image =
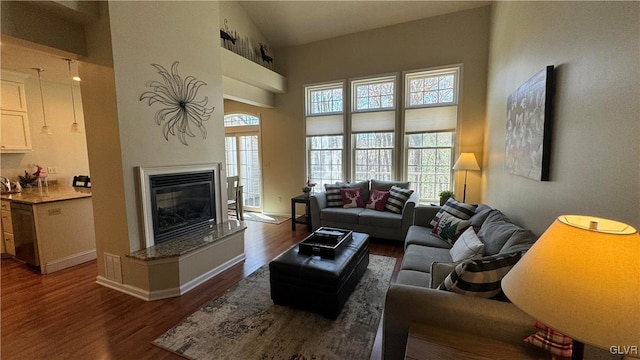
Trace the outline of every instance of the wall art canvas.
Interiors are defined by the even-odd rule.
[[[553,117],[554,71],[554,66],[550,65],[533,76],[512,93],[507,99],[506,148],[505,154],[506,162],[506,168],[509,173],[541,181],[549,181],[551,137]]]

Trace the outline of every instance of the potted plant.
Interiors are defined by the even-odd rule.
[[[312,190],[311,187],[305,186],[302,189],[303,193],[305,197],[309,197],[311,190]]]
[[[443,206],[449,198],[455,198],[454,192],[450,190],[444,190],[439,193],[440,199],[440,206]]]

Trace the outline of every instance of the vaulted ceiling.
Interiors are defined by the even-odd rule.
[[[239,1],[241,6],[270,43],[273,48],[294,46],[382,27],[488,5],[492,1]]]

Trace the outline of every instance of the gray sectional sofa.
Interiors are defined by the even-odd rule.
[[[418,201],[418,194],[414,192],[406,202],[400,215],[389,211],[377,211],[373,209],[332,207],[327,207],[327,192],[323,191],[310,197],[310,208],[312,227],[313,231],[322,226],[341,228],[366,233],[373,237],[400,241],[404,241],[409,227],[413,225],[414,209]],[[375,189],[384,191],[388,191],[394,185],[408,190],[409,182],[398,182],[371,180],[350,184],[351,187],[359,187],[366,205],[370,192]]]
[[[425,324],[441,328],[481,335],[486,337],[518,344],[531,333],[531,326],[535,320],[518,309],[510,302],[465,295],[436,289],[458,263],[453,263],[450,252],[451,244],[432,233],[432,228],[429,224],[441,207],[431,206],[418,206],[414,212],[414,223],[408,230],[405,241],[405,253],[397,279],[391,284],[387,293],[383,321],[383,356],[385,360],[403,359],[409,327],[413,323]],[[484,243],[484,256],[520,252],[524,252],[531,247],[537,238],[533,233],[514,224],[502,213],[485,205],[479,205],[470,220],[479,240]]]

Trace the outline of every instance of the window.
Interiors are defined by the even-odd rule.
[[[387,132],[385,133],[363,133],[354,135],[355,181],[360,181],[372,179],[391,181],[393,172],[393,158],[394,136],[393,132]]]
[[[408,74],[406,77],[406,107],[415,107],[441,105],[449,105],[457,103],[457,97],[458,67],[451,69],[446,69],[430,71],[426,71]]]
[[[255,116],[246,114],[231,114],[224,116],[224,127],[245,126],[259,125],[259,118]]]
[[[441,68],[403,72],[402,77],[398,74],[352,79],[343,81],[305,86],[305,118],[307,145],[307,172],[318,185],[318,189],[329,183],[340,181],[362,181],[371,179],[386,180],[408,180],[412,189],[418,193],[421,202],[437,201],[440,190],[452,190],[453,182],[452,166],[455,152],[461,67],[449,66]]]
[[[361,181],[370,179],[385,180],[394,180],[394,145],[396,116],[395,107],[397,75],[383,77],[360,79],[351,81],[352,99],[351,129],[353,136],[352,146],[353,152],[353,181]]]
[[[352,83],[354,98],[354,102],[353,111],[365,111],[387,109],[391,109],[395,108],[395,103],[394,99],[395,91],[395,77],[388,77],[378,79],[353,81]]]
[[[453,184],[452,167],[454,154],[455,134],[457,126],[459,67],[405,73],[405,139],[406,149],[405,172],[412,189],[418,192],[421,202],[436,201],[441,190],[451,190]]]
[[[413,189],[419,193],[421,199],[432,201],[439,198],[438,194],[444,190],[450,190],[452,178],[451,173],[454,137],[452,132],[441,132],[437,133],[427,133],[411,134],[407,135],[407,179],[410,183]]]
[[[306,111],[307,115],[314,115],[338,113],[342,113],[344,108],[343,99],[343,87],[341,83],[336,84],[329,84],[317,86],[307,87],[307,107]]]
[[[343,156],[344,152],[344,103],[343,99],[344,83],[340,82],[305,87],[306,101],[306,124],[308,173],[314,182],[318,183],[321,189],[325,184],[329,184],[344,180]]]
[[[325,184],[331,184],[343,180],[343,168],[342,164],[343,144],[343,135],[330,135],[328,136],[316,136],[308,137],[308,141],[310,170],[309,174],[316,183],[323,189]]]

